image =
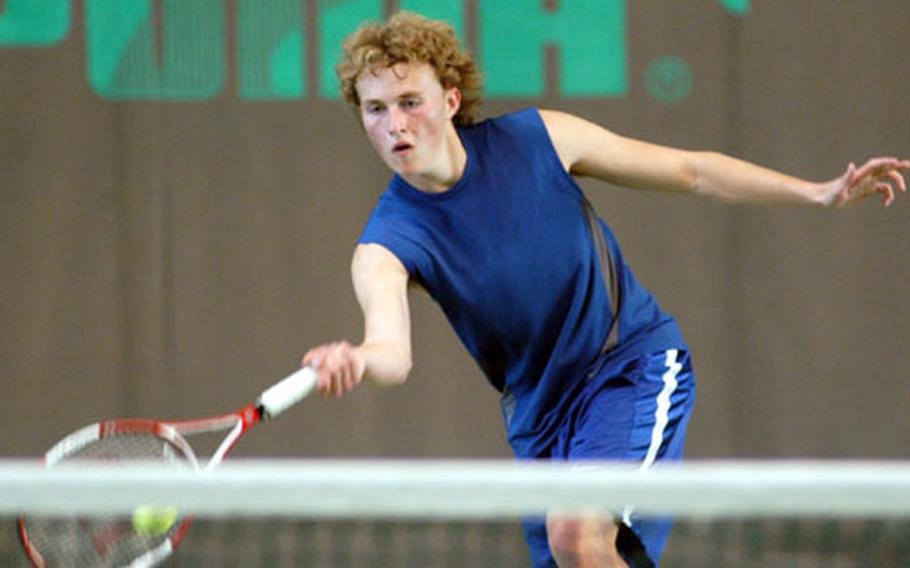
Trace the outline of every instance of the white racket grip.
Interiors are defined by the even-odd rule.
[[[257,404],[267,418],[272,418],[280,414],[309,394],[316,384],[317,376],[315,370],[309,367],[304,367],[296,372],[265,390],[258,399]]]

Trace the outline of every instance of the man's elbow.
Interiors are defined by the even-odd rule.
[[[397,371],[393,380],[392,384],[398,386],[404,384],[409,377],[413,366],[413,361],[410,353],[402,353],[397,366]]]
[[[706,170],[706,162],[717,158],[718,154],[714,152],[689,152],[689,158],[683,162],[681,177],[686,191],[690,192],[697,195],[706,196],[712,195],[713,191],[704,173]]]
[[[394,349],[381,361],[377,361],[377,364],[370,370],[369,374],[374,382],[382,386],[398,386],[402,385],[407,381],[413,366],[411,355],[403,350]]]

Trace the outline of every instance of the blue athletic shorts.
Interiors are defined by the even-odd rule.
[[[606,362],[568,411],[549,456],[552,460],[612,460],[632,462],[648,467],[657,461],[665,462],[682,459],[686,429],[695,400],[695,381],[689,353],[675,349],[640,357],[631,361]],[[630,566],[657,566],[673,522],[669,519],[642,519],[628,512],[617,515],[620,531],[616,547]],[[533,566],[539,568],[556,566],[547,542],[545,518],[524,520],[526,538],[530,547]]]

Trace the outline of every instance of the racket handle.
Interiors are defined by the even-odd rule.
[[[262,393],[257,401],[257,405],[265,418],[272,418],[280,414],[309,394],[316,384],[317,376],[315,370],[309,367],[304,367],[286,378],[270,387]]]

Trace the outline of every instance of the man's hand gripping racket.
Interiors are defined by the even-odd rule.
[[[263,419],[274,418],[307,396],[316,385],[317,375],[313,369],[305,367],[262,392],[256,402],[227,414],[187,421],[161,421],[142,419],[123,419],[100,422],[82,428],[65,437],[45,454],[45,464],[49,467],[63,464],[124,462],[133,460],[154,461],[198,472],[209,471],[221,463],[243,434]],[[187,532],[191,519],[170,508],[138,507],[131,518],[49,518],[37,516],[21,517],[18,522],[18,532],[26,553],[35,566],[59,568],[72,566],[87,567],[95,566],[144,568],[156,565],[169,556]],[[227,432],[206,464],[201,465],[186,437],[199,434]]]

